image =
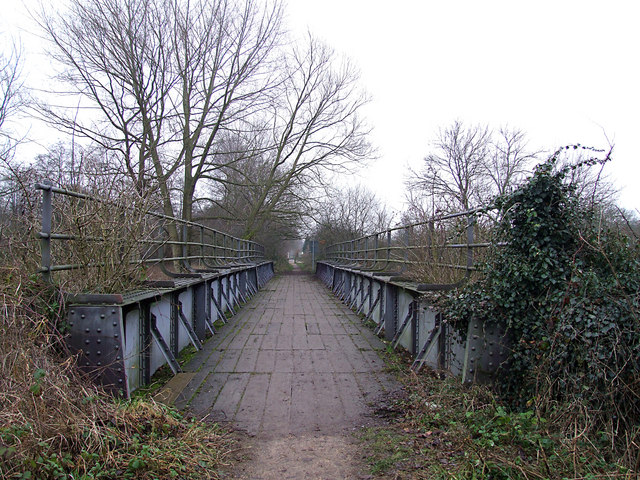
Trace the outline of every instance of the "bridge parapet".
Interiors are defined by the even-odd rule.
[[[363,314],[363,321],[373,321],[377,335],[383,334],[393,348],[403,347],[414,356],[413,369],[418,370],[425,364],[435,369],[448,371],[462,378],[463,383],[492,381],[498,367],[506,361],[509,347],[509,336],[504,326],[485,323],[480,318],[472,321],[466,334],[460,334],[443,320],[442,315],[429,299],[426,292],[457,289],[477,271],[474,262],[488,247],[501,245],[487,238],[487,224],[490,220],[481,209],[431,219],[427,221],[398,227],[336,244],[327,248],[326,259],[317,263],[316,274],[335,295],[359,314]],[[437,281],[438,276],[444,276],[447,281]]]
[[[237,238],[204,225],[167,216],[151,210],[140,211],[132,207],[39,183],[36,187],[43,192],[41,242],[41,272],[46,281],[53,282],[52,274],[66,275],[64,281],[73,284],[80,277],[80,290],[88,293],[65,293],[69,329],[68,343],[71,350],[78,354],[78,365],[96,381],[114,391],[128,396],[136,389],[149,383],[151,376],[166,363],[174,373],[180,373],[179,352],[190,344],[200,350],[205,337],[216,334],[216,324],[225,322],[274,275],[273,262],[264,259],[264,247],[254,242]],[[145,268],[154,279],[127,281],[139,269]],[[107,287],[94,280],[81,285],[83,275],[105,280]],[[123,235],[132,225],[138,235],[134,240]],[[122,275],[124,281],[108,283],[109,275]],[[120,223],[130,222],[120,231],[112,229]],[[62,196],[65,200],[56,204],[53,195]],[[171,227],[178,236],[168,234]],[[98,223],[89,221],[99,216]],[[105,215],[117,217],[105,220]]]

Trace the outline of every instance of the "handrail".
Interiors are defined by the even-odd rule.
[[[105,263],[99,258],[94,258],[89,262],[56,264],[52,252],[52,242],[71,242],[79,240],[86,242],[104,242],[108,240],[101,236],[85,236],[55,231],[54,194],[109,206],[122,211],[134,212],[145,218],[151,218],[157,221],[148,228],[147,237],[136,240],[139,245],[148,247],[134,258],[121,260],[123,265],[158,265],[165,274],[172,277],[191,276],[198,273],[251,264],[264,259],[264,247],[256,242],[236,237],[199,223],[170,216],[155,211],[147,210],[142,211],[134,207],[83,193],[68,190],[43,183],[37,183],[34,189],[42,191],[42,229],[36,234],[41,243],[41,265],[39,271],[46,282],[51,282],[51,272],[104,267]],[[178,238],[171,238],[167,228],[171,223],[178,234]],[[171,266],[179,263],[180,271],[174,271]],[[196,266],[197,261],[201,266]]]
[[[464,270],[466,279],[478,268],[474,265],[474,250],[483,249],[500,244],[477,239],[478,217],[487,211],[485,207],[471,210],[433,217],[423,221],[397,226],[384,230],[333,244],[327,247],[325,251],[326,260],[338,266],[382,274],[387,273],[398,275],[405,273],[409,267],[420,265],[442,267],[455,271]],[[440,257],[453,256],[442,253],[446,251],[463,251],[467,254],[461,255],[454,261]]]

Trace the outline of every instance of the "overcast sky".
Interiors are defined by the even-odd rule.
[[[458,119],[470,124],[483,123],[496,128],[504,124],[527,131],[532,149],[554,150],[561,145],[576,143],[604,148],[608,146],[607,137],[615,144],[614,163],[608,167],[617,185],[622,189],[621,202],[626,208],[640,209],[640,155],[636,142],[640,134],[640,3],[634,0],[584,1],[462,0],[454,1],[436,0],[288,0],[288,26],[294,33],[304,34],[307,30],[350,58],[361,70],[362,84],[373,99],[364,112],[373,130],[372,141],[379,151],[379,158],[364,172],[363,181],[396,207],[400,207],[403,197],[403,181],[408,165],[417,166],[428,152],[438,130]],[[39,53],[40,44],[19,28],[25,20],[22,2],[3,0],[0,32],[21,36],[27,60],[26,73],[44,78],[42,66],[46,61]],[[36,0],[25,0],[26,5],[35,5]]]
[[[366,176],[371,187],[389,198],[397,205],[402,196],[402,182],[406,164],[417,166],[427,153],[439,127],[445,127],[457,119],[470,123],[484,123],[496,128],[504,124],[527,131],[532,148],[552,151],[565,144],[579,143],[596,147],[608,147],[607,136],[615,145],[613,164],[608,168],[622,190],[621,201],[626,208],[640,208],[640,151],[637,146],[640,131],[640,1],[610,1],[436,0],[288,0],[289,26],[298,33],[307,29],[353,60],[361,70],[362,82],[373,98],[365,113],[374,129],[372,140],[379,149],[380,157]]]

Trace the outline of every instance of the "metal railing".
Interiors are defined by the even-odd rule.
[[[463,278],[456,278],[449,282],[434,281],[438,284],[454,284],[470,276],[476,269],[475,264],[478,250],[485,250],[493,244],[488,238],[487,221],[478,221],[485,213],[485,209],[475,209],[468,211],[435,217],[425,221],[395,227],[368,235],[330,245],[325,249],[325,260],[339,266],[381,274],[418,276],[427,269],[435,269],[464,272]]]
[[[256,242],[235,237],[202,224],[173,217],[148,209],[141,209],[46,184],[40,183],[34,187],[42,192],[42,226],[37,235],[41,243],[41,265],[39,270],[46,281],[51,282],[51,273],[84,269],[95,269],[119,263],[123,265],[158,266],[164,274],[173,277],[195,276],[200,272],[209,272],[231,267],[251,264],[264,259],[264,247]],[[76,246],[93,244],[97,247],[88,255],[74,255],[74,246],[62,247],[59,243],[74,242]],[[101,218],[92,207],[99,206],[110,216],[108,227],[95,227]],[[126,237],[127,231],[122,235],[113,230],[125,223],[136,230],[136,238],[132,240]],[[81,213],[70,220],[65,210],[72,200]],[[54,195],[64,197],[68,202],[59,204],[57,210]],[[109,248],[111,255],[106,258],[102,255],[101,245]]]

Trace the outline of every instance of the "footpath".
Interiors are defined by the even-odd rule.
[[[362,453],[357,450],[353,434],[357,429],[380,422],[374,414],[376,407],[387,395],[401,388],[385,369],[379,353],[385,346],[369,329],[361,324],[360,318],[342,304],[312,275],[282,275],[274,278],[229,321],[184,368],[191,380],[176,401],[176,405],[203,419],[225,423],[244,433],[242,443],[245,460],[228,473],[228,478],[273,479],[316,478],[320,479],[369,478],[362,471]]]

